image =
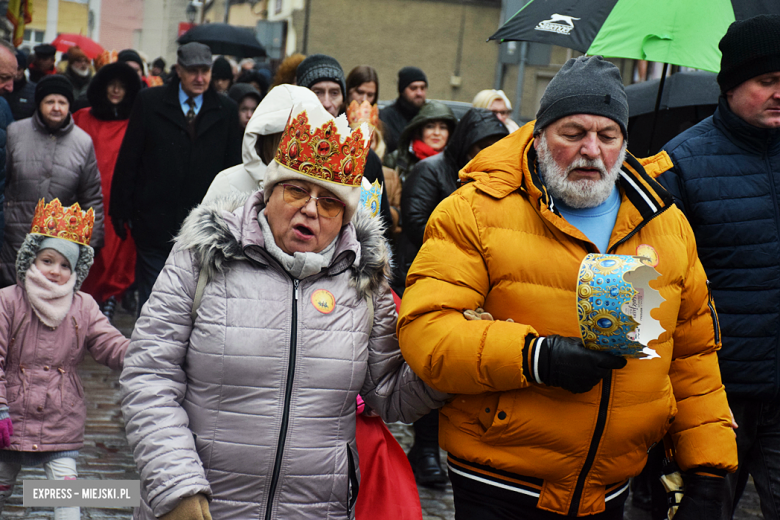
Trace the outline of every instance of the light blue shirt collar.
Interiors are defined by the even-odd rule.
[[[178,90],[179,99],[181,108],[185,116],[189,110],[189,106],[186,102],[189,97],[183,90],[181,83],[179,83]],[[193,98],[195,102],[195,107],[194,109],[197,116],[202,106],[203,102],[203,96],[202,94]]]

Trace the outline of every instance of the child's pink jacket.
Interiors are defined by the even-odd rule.
[[[103,315],[94,299],[86,293],[76,292],[69,312],[57,328],[52,330],[41,322],[31,307],[25,291],[18,284],[0,290],[0,405],[8,404],[14,430],[9,450],[36,452],[72,450],[82,448],[86,413],[82,382],[76,369],[87,349],[95,360],[115,370],[120,370],[129,341]]]

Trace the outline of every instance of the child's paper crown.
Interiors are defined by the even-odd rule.
[[[77,202],[68,208],[64,208],[57,197],[46,205],[42,197],[36,206],[30,233],[68,240],[78,244],[88,246],[90,242],[93,230],[95,218],[93,208],[83,212]]]

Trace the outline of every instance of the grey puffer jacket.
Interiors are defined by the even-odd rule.
[[[223,200],[194,209],[187,220],[134,330],[121,378],[122,408],[130,443],[142,480],[142,503],[134,518],[152,519],[171,511],[183,497],[201,493],[211,498],[211,515],[219,520],[352,518],[359,482],[355,432],[356,397],[360,392],[367,404],[388,421],[411,422],[444,403],[448,396],[428,388],[406,365],[399,350],[395,331],[397,316],[386,276],[389,270],[388,250],[379,221],[360,213],[341,231],[333,259],[328,269],[297,282],[266,251],[257,215],[264,208],[262,192],[256,192],[240,208]],[[200,269],[208,269],[209,278],[193,324],[190,314]],[[374,322],[370,325],[367,297],[374,303]]]
[[[0,286],[8,286],[16,283],[15,264],[17,253],[31,227],[34,211],[39,199],[44,198],[47,203],[56,198],[66,207],[78,202],[84,211],[92,207],[96,215],[90,245],[95,248],[103,247],[103,202],[101,182],[92,141],[88,134],[76,126],[70,116],[66,124],[53,133],[48,130],[37,112],[32,117],[11,124],[7,131],[7,146],[5,200],[5,236],[0,255]]]

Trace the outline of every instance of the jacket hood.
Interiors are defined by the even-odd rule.
[[[417,114],[404,129],[398,141],[398,149],[405,153],[409,146],[417,129],[432,121],[443,121],[447,123],[450,131],[450,135],[452,135],[455,127],[458,122],[450,108],[442,102],[436,101],[427,101],[421,108]]]
[[[322,105],[316,95],[310,89],[292,85],[284,84],[272,89],[259,104],[249,121],[245,130],[242,147],[242,156],[243,166],[247,173],[259,184],[263,181],[266,167],[256,150],[257,139],[261,136],[282,132],[286,125],[294,105],[318,107]]]
[[[249,259],[247,253],[250,249],[264,246],[262,234],[256,220],[257,213],[264,208],[263,191],[258,191],[252,194],[231,194],[197,206],[185,220],[176,241],[180,247],[191,251],[198,266],[207,270],[208,280],[223,271],[229,262]],[[375,218],[360,208],[355,214],[350,223],[341,229],[334,256],[328,271],[333,275],[351,268],[351,283],[362,299],[373,294],[384,280],[388,280],[391,272],[391,255],[389,247],[383,237],[384,229],[381,219]]]
[[[34,261],[40,249],[40,245],[47,236],[27,233],[24,241],[17,254],[16,261],[16,267],[17,277],[20,286],[24,287],[25,280],[27,272]],[[77,276],[76,282],[74,288],[74,292],[78,291],[88,274],[94,259],[94,251],[90,246],[79,245],[79,257],[75,269]]]
[[[471,147],[482,139],[495,136],[502,138],[510,134],[504,124],[489,110],[481,108],[472,108],[462,117],[448,141],[447,147],[444,152],[446,157],[455,164],[458,171],[468,163],[468,153]]]
[[[134,69],[123,62],[116,62],[104,66],[96,73],[87,90],[87,98],[91,107],[91,114],[101,120],[116,120],[128,119],[137,94],[141,88],[141,81]],[[124,84],[126,93],[124,98],[119,105],[114,105],[109,102],[107,96],[107,88],[109,83],[117,78]]]
[[[476,182],[478,189],[495,198],[502,198],[519,189],[540,200],[543,205],[552,207],[551,199],[536,170],[536,154],[533,144],[533,131],[535,121],[531,121],[499,142],[483,150],[460,171],[459,177],[462,182]],[[654,208],[664,207],[671,204],[671,197],[665,189],[655,181],[655,177],[674,166],[667,152],[661,152],[657,155],[639,160],[627,152],[619,180],[622,186],[636,192],[636,199],[632,198],[632,202],[643,207]]]

